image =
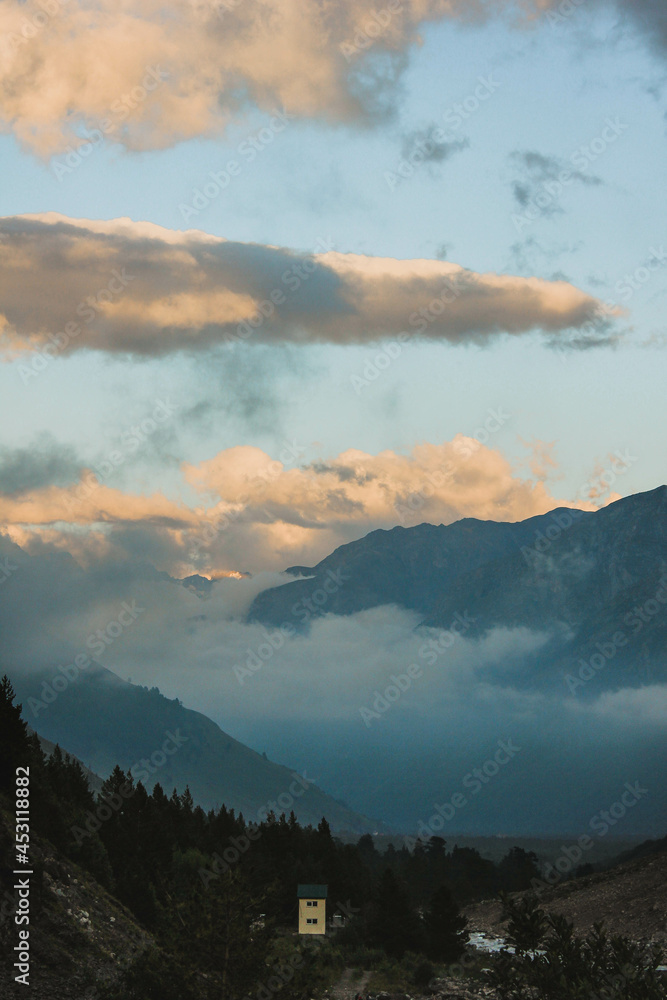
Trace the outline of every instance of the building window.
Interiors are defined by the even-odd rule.
[[[312,924],[316,925],[318,923],[318,919],[316,918],[307,918],[307,921],[306,919],[307,924]]]

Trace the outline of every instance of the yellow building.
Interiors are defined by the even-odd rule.
[[[326,913],[327,885],[302,884],[297,886],[297,893],[299,909],[299,925],[298,930],[299,934],[309,934],[322,935],[326,934]]]

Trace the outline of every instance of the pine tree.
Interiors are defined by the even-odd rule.
[[[372,942],[383,948],[389,956],[400,959],[407,950],[418,950],[420,945],[420,929],[416,913],[411,906],[407,892],[390,869],[386,868],[380,880],[375,896],[369,929]]]
[[[522,848],[515,846],[507,854],[499,864],[499,872],[502,889],[507,892],[516,892],[530,888],[532,878],[539,878],[540,874],[537,856],[532,852],[527,852]]]
[[[434,961],[455,962],[464,951],[468,939],[467,920],[462,915],[448,887],[443,884],[432,897],[429,908],[423,917],[427,938],[427,956]]]
[[[0,791],[7,792],[14,791],[16,768],[20,766],[29,766],[33,756],[33,745],[28,733],[27,723],[21,717],[22,704],[13,704],[16,696],[8,676],[4,675],[0,683]]]

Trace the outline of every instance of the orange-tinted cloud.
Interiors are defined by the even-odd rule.
[[[302,465],[276,460],[257,448],[241,446],[224,450],[208,461],[183,467],[184,481],[201,494],[202,505],[189,507],[158,494],[148,497],[130,495],[88,480],[67,488],[49,487],[16,497],[0,497],[0,518],[9,526],[13,539],[30,548],[30,538],[43,538],[86,559],[86,533],[90,533],[90,558],[124,549],[133,555],[140,548],[161,568],[180,576],[197,570],[212,575],[242,571],[280,570],[291,564],[312,565],[338,546],[376,529],[424,522],[449,523],[464,517],[513,521],[540,514],[560,505],[595,510],[593,502],[557,500],[543,482],[521,479],[501,453],[459,434],[450,443],[417,445],[408,456],[389,450],[373,455],[351,449],[327,461]]]
[[[0,341],[9,355],[37,351],[29,360],[24,381],[52,358],[83,349],[156,355],[182,350],[202,350],[219,343],[288,342],[360,343],[395,337],[440,339],[453,343],[485,341],[504,332],[516,335],[538,330],[554,333],[584,327],[579,336],[600,343],[600,302],[567,282],[472,272],[452,263],[436,260],[379,258],[326,251],[309,255],[271,246],[233,242],[192,230],[183,233],[125,219],[102,222],[69,219],[53,213],[0,219]]]
[[[300,118],[320,118],[334,122],[359,120],[369,116],[374,87],[365,101],[359,67],[362,62],[369,77],[368,54],[381,53],[399,58],[418,37],[418,27],[426,20],[451,17],[469,20],[481,16],[488,4],[480,0],[338,0],[335,4],[298,0],[171,0],[167,6],[160,0],[4,0],[0,7],[0,123],[13,131],[24,146],[44,157],[82,143],[81,125],[133,149],[160,149],[197,136],[222,133],[230,119],[250,103],[269,113],[279,107]]]
[[[432,20],[480,21],[508,13],[516,25],[531,25],[552,11],[558,16],[562,0],[406,0],[338,0],[334,3],[316,3],[311,0],[171,0],[167,6],[161,0],[5,0],[0,5],[0,126],[13,131],[24,147],[44,157],[84,143],[83,126],[99,142],[105,137],[135,150],[163,148],[197,136],[221,134],[232,118],[250,104],[268,113],[282,107],[295,117],[337,122],[369,119],[377,102],[378,90],[390,88],[403,67],[407,49],[419,39],[419,27]],[[663,0],[598,0],[599,5],[615,6],[661,51],[667,44],[667,23]],[[373,60],[380,53],[386,60],[377,76],[373,71]],[[387,72],[386,56],[393,62],[393,72]]]

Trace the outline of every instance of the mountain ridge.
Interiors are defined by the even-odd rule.
[[[251,820],[261,821],[271,810],[277,814],[293,810],[301,822],[316,825],[324,814],[332,828],[362,833],[378,829],[378,824],[327,795],[307,773],[300,774],[270,760],[229,735],[204,714],[184,707],[179,699],[169,700],[156,688],[148,689],[124,680],[98,664],[94,664],[33,723],[42,739],[58,744],[79,759],[87,769],[105,779],[117,764],[143,783],[149,792],[158,781],[169,794],[175,786],[180,794],[188,786],[195,802],[207,810],[224,805]],[[29,704],[31,698],[38,698],[45,674],[11,677],[19,700]]]

